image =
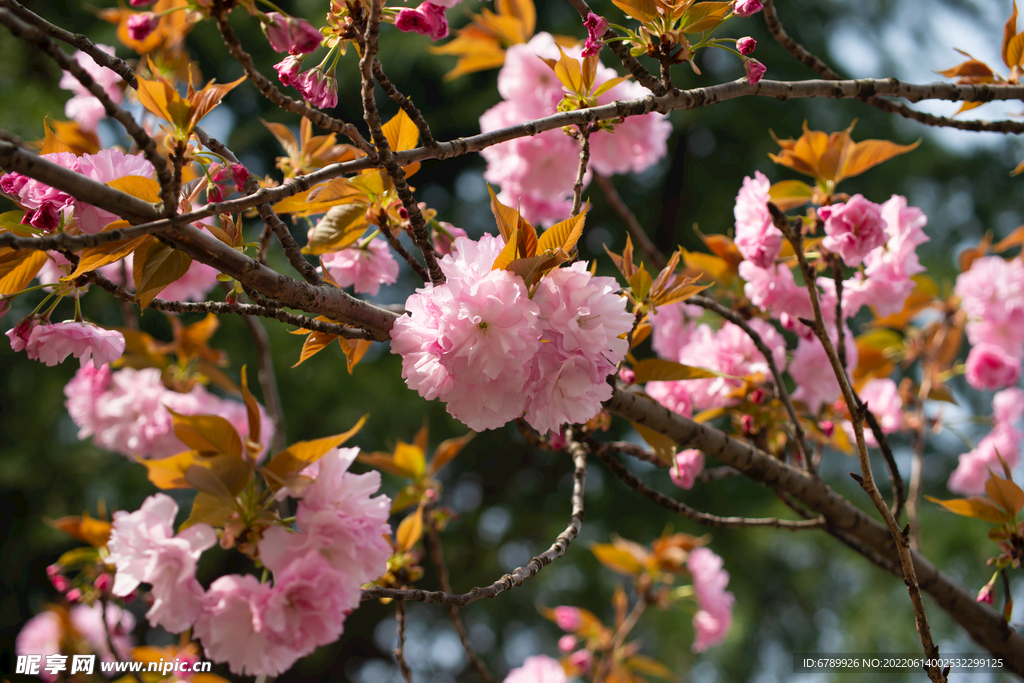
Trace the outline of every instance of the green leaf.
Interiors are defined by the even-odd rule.
[[[629,279],[629,283],[634,297],[637,301],[641,301],[645,300],[650,291],[653,284],[653,280],[642,263],[634,274]]]
[[[201,491],[196,496],[188,519],[179,527],[179,531],[199,523],[205,523],[215,527],[220,527],[227,523],[234,512],[234,501],[220,498]]]

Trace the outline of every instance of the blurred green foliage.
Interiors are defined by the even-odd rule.
[[[1021,151],[1010,143],[954,150],[922,128],[850,101],[788,101],[745,97],[702,110],[674,112],[668,158],[641,176],[615,179],[621,194],[662,249],[700,248],[692,224],[711,234],[731,231],[733,199],[743,177],[761,169],[774,181],[795,176],[766,157],[777,148],[768,131],[795,138],[804,120],[818,130],[838,130],[859,118],[854,138],[888,138],[905,144],[926,135],[921,147],[843,185],[879,202],[898,192],[927,212],[932,241],[921,249],[923,261],[940,281],[955,276],[955,252],[990,231],[1002,237],[1021,222],[1021,184],[1008,177]],[[917,652],[920,648],[903,584],[820,532],[716,529],[711,546],[725,561],[737,599],[734,629],[726,644],[698,658],[691,653],[691,615],[682,611],[648,612],[636,633],[648,654],[660,658],[686,681],[788,681],[794,652]],[[13,671],[13,640],[21,625],[54,596],[44,568],[75,544],[45,521],[98,507],[134,510],[153,490],[140,467],[80,440],[62,404],[62,387],[76,370],[72,361],[53,369],[29,362],[0,342],[0,670]],[[458,591],[488,584],[547,547],[568,521],[572,466],[567,456],[533,451],[512,428],[482,434],[444,471],[445,499],[460,514],[444,535],[453,583]],[[618,578],[596,563],[587,546],[615,534],[647,544],[668,526],[700,536],[705,531],[639,498],[593,463],[587,485],[585,530],[566,556],[518,589],[463,611],[474,641],[493,670],[501,675],[531,653],[556,654],[557,628],[539,617],[537,606],[578,605],[611,621],[610,597]],[[404,386],[397,357],[378,344],[350,377],[335,346],[294,369],[302,338],[288,335],[288,327],[271,320],[270,330],[290,440],[315,438],[345,430],[369,409],[371,420],[354,441],[368,451],[387,449],[398,439],[409,440],[428,415],[433,444],[465,431],[437,402],[425,402]],[[444,83],[453,59],[427,55],[425,38],[384,29],[380,57],[392,81],[421,107],[439,140],[478,133],[478,115],[499,100],[492,71]],[[281,679],[289,681],[398,681],[389,653],[394,635],[393,608],[368,603],[349,617],[342,640],[303,660]],[[40,138],[43,116],[61,117],[67,93],[58,89],[59,70],[35,52],[0,30],[0,127],[28,139]],[[420,198],[472,235],[493,229],[477,155],[426,163],[414,181]],[[987,582],[985,526],[923,505],[924,552],[971,591]],[[295,117],[271,109],[252,87],[242,86],[233,91],[208,127],[229,142],[256,174],[271,173],[278,147],[259,119],[297,124]],[[412,605],[406,653],[421,682],[475,681],[442,608]],[[681,492],[661,473],[635,467],[648,481],[703,511],[754,516],[787,515],[770,490],[735,477]],[[892,5],[795,0],[780,4],[790,32],[815,53],[831,57],[825,27],[851,12],[864,21],[885,22]],[[225,83],[241,75],[211,24],[203,23],[189,36],[189,49],[205,76]],[[603,244],[621,250],[625,230],[594,187],[586,193],[594,205],[581,248],[586,258],[603,257]],[[769,77],[783,80],[813,77],[771,40],[759,18],[736,21],[727,31],[748,32],[759,41],[757,57],[769,67]],[[59,24],[87,34],[97,42],[115,44],[112,27],[95,18],[84,3],[52,0],[32,8]],[[926,493],[944,497],[944,482],[964,445],[951,437],[932,441],[926,459]],[[224,318],[212,345],[229,350],[233,375],[243,365],[258,367],[250,336],[241,321]],[[704,75],[677,68],[676,85],[685,88],[741,77],[740,62],[709,55],[700,62]],[[583,37],[584,30],[567,2],[540,2],[538,29]],[[339,66],[339,118],[361,123],[354,53]],[[232,23],[265,74],[275,59],[254,20],[237,10]],[[943,653],[978,650],[946,615],[928,602],[933,629]],[[845,474],[857,464],[830,452],[822,470],[832,486],[866,509],[870,502]],[[87,315],[101,323],[119,324],[119,311],[101,291],[85,297]],[[383,292],[382,301],[401,302],[417,283],[406,268],[399,284]],[[318,19],[327,1],[300,0],[283,6],[297,15]],[[143,327],[169,339],[169,327],[159,312],[146,312]],[[989,410],[961,384],[965,416]],[[482,3],[468,0],[449,13],[454,28]],[[221,557],[204,558],[201,579],[212,580]],[[19,301],[6,319],[11,325],[35,304]],[[592,4],[615,22],[623,20],[610,1]],[[909,476],[908,444],[897,441],[905,478]],[[385,491],[394,494],[399,483],[385,474]],[[612,434],[627,436],[628,427],[616,420]],[[909,674],[885,680],[921,680],[921,673]],[[421,587],[437,586],[429,570]],[[385,115],[395,107],[380,96]]]

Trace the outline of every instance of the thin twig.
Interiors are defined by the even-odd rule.
[[[445,604],[446,610],[467,655],[471,666],[484,683],[496,683],[486,665],[479,656],[471,642],[460,614],[458,606],[453,604]],[[448,594],[452,592],[447,565],[444,559],[443,548],[436,525],[432,522],[427,526],[426,537],[426,544],[433,564],[437,573],[441,590]]]
[[[379,60],[375,59],[373,63],[373,75],[387,96],[405,112],[417,127],[420,132],[420,138],[424,147],[433,149],[437,147],[437,143],[422,113],[406,96],[401,93],[387,77]]]
[[[270,338],[261,322],[255,316],[247,315],[244,319],[253,339],[256,354],[259,361],[258,379],[260,383],[267,411],[275,427],[273,446],[273,453],[282,452],[287,446],[287,438],[285,428],[285,417],[273,362],[273,358]]]
[[[573,198],[572,216],[578,215],[582,206],[582,195],[585,177],[590,157],[590,151],[589,132],[586,127],[580,127],[579,132],[581,139],[580,143],[579,162],[577,174],[573,188]]]
[[[632,211],[627,206],[617,191],[612,180],[600,174],[594,173],[594,180],[601,189],[612,208],[622,219],[626,225],[628,232],[652,262],[656,268],[661,269],[668,263],[665,257],[649,238]]]
[[[903,117],[934,127],[945,127],[974,132],[991,132],[1020,134],[1024,133],[1024,122],[1009,120],[994,121],[972,120],[959,120],[948,117],[938,116],[914,110],[904,104],[874,96],[861,97],[864,102],[885,112],[898,114]],[[827,80],[841,80],[842,76],[832,69],[828,64],[799,44],[787,33],[782,25],[772,0],[765,0],[763,13],[769,30],[780,45],[799,61],[813,70]]]
[[[845,400],[850,410],[860,464],[861,476],[857,478],[858,482],[871,499],[889,530],[897,548],[906,584],[915,615],[915,622],[928,662],[939,658],[939,651],[932,638],[907,537],[899,527],[876,486],[864,437],[864,410],[855,395],[845,369],[824,323],[813,272],[803,251],[802,236],[798,227],[791,226],[787,217],[770,201],[768,207],[772,215],[774,224],[790,241],[797,256],[805,281],[814,313],[813,330],[826,352]],[[929,664],[926,668],[929,678],[934,683],[945,683],[947,677],[940,667]],[[837,335],[844,335],[845,324],[840,318],[836,323]]]
[[[616,458],[610,453],[612,449],[589,438],[586,442],[591,452],[599,459],[621,480],[629,487],[655,503],[700,524],[711,527],[728,528],[769,527],[793,531],[824,528],[826,522],[821,517],[810,520],[786,520],[775,518],[722,517],[699,511],[650,487],[632,473]]]
[[[390,245],[410,266],[413,270],[426,283],[430,283],[430,277],[427,271],[404,246],[393,232],[389,223],[385,221],[379,226],[380,230]]]
[[[286,312],[282,309],[266,307],[250,304],[232,304],[224,302],[203,302],[199,303],[168,301],[160,299],[153,299],[148,307],[158,310],[176,313],[226,313],[275,319],[301,328],[351,339],[376,340],[369,331],[357,328],[322,321]],[[135,298],[133,294],[104,277],[95,270],[81,276],[124,301],[134,302]]]
[[[397,646],[393,652],[403,677],[406,683],[413,683],[413,679],[412,672],[407,663],[404,657],[405,633],[406,611],[406,606],[404,601],[396,601],[396,608],[397,636]]]
[[[805,468],[814,473],[814,466],[811,450],[807,442],[800,420],[790,396],[781,372],[774,359],[773,351],[743,317],[710,298],[698,295],[688,299],[688,303],[710,310],[742,329],[754,343],[768,364],[774,380],[777,394],[785,409],[793,427],[794,437],[802,457]]]
[[[424,217],[406,180],[405,171],[397,161],[384,134],[374,95],[373,63],[377,53],[382,0],[369,0],[369,15],[363,18],[361,14],[354,14],[353,18],[362,33],[362,55],[360,59],[361,88],[364,118],[371,132],[371,137],[383,166],[391,180],[400,199],[408,214],[413,240],[423,255],[430,282],[436,285],[445,283],[445,277],[439,266],[434,249],[429,237]],[[436,145],[430,149],[437,150]]]
[[[420,602],[453,604],[461,607],[481,599],[490,598],[522,585],[524,581],[536,575],[546,566],[566,553],[570,544],[578,535],[582,527],[584,514],[584,500],[583,496],[587,467],[587,453],[585,447],[571,439],[571,433],[567,429],[568,449],[574,464],[573,487],[571,496],[572,508],[569,524],[547,551],[532,558],[525,566],[519,567],[487,587],[477,587],[464,594],[454,594],[443,591],[427,591],[416,589],[409,590],[381,588],[363,589],[362,601],[384,598]]]

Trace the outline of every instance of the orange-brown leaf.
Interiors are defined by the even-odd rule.
[[[1016,28],[1018,15],[1016,0],[1014,0],[1011,14],[1004,26],[1004,32],[1001,49],[1001,53],[1005,64],[1011,68],[1018,62],[1009,60],[1009,47],[1010,43],[1017,34]]]
[[[353,369],[360,361],[370,347],[372,342],[368,340],[354,339],[348,339],[339,337],[339,344],[346,356],[348,374],[352,374]]]
[[[926,494],[925,498],[940,505],[949,511],[959,515],[982,520],[995,524],[1001,524],[1007,515],[988,499],[978,496],[962,499],[940,500]]]
[[[986,495],[995,503],[1012,515],[1018,514],[1024,507],[1024,491],[1013,482],[991,474],[985,484]]]
[[[435,450],[429,466],[429,472],[431,475],[435,474],[446,464],[456,457],[476,435],[476,432],[469,432],[463,436],[450,439],[443,441]]]
[[[0,248],[0,295],[9,296],[23,291],[46,263],[48,257],[45,251],[28,249],[18,250],[7,248]]]
[[[396,533],[396,552],[401,554],[407,552],[412,549],[419,540],[422,535],[423,529],[423,509],[419,507],[416,511],[410,514],[400,523]]]

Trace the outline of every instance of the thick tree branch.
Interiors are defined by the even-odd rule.
[[[489,586],[482,588],[477,587],[464,594],[454,594],[443,591],[408,590],[381,588],[364,589],[362,593],[362,600],[385,598],[410,601],[451,604],[463,606],[484,598],[491,598],[521,585],[525,580],[538,574],[544,567],[565,554],[572,540],[576,538],[582,526],[584,513],[584,502],[583,495],[587,468],[586,449],[577,441],[573,441],[570,429],[567,438],[570,444],[568,449],[574,463],[574,478],[572,496],[572,511],[569,524],[547,551],[533,558],[525,565],[504,576]]]
[[[825,518],[830,532],[835,529],[858,545],[868,548],[889,563],[886,568],[900,578],[899,552],[888,529],[835,492],[821,480],[786,464],[746,443],[736,440],[710,425],[699,423],[669,410],[647,397],[626,391],[620,386],[604,405],[608,411],[666,435],[685,447],[699,449],[754,480],[791,495]],[[980,646],[1004,658],[1005,667],[1020,676],[1024,674],[1024,636],[1011,629],[993,609],[976,601],[974,596],[944,574],[918,552],[910,551],[919,586],[956,620]]]

